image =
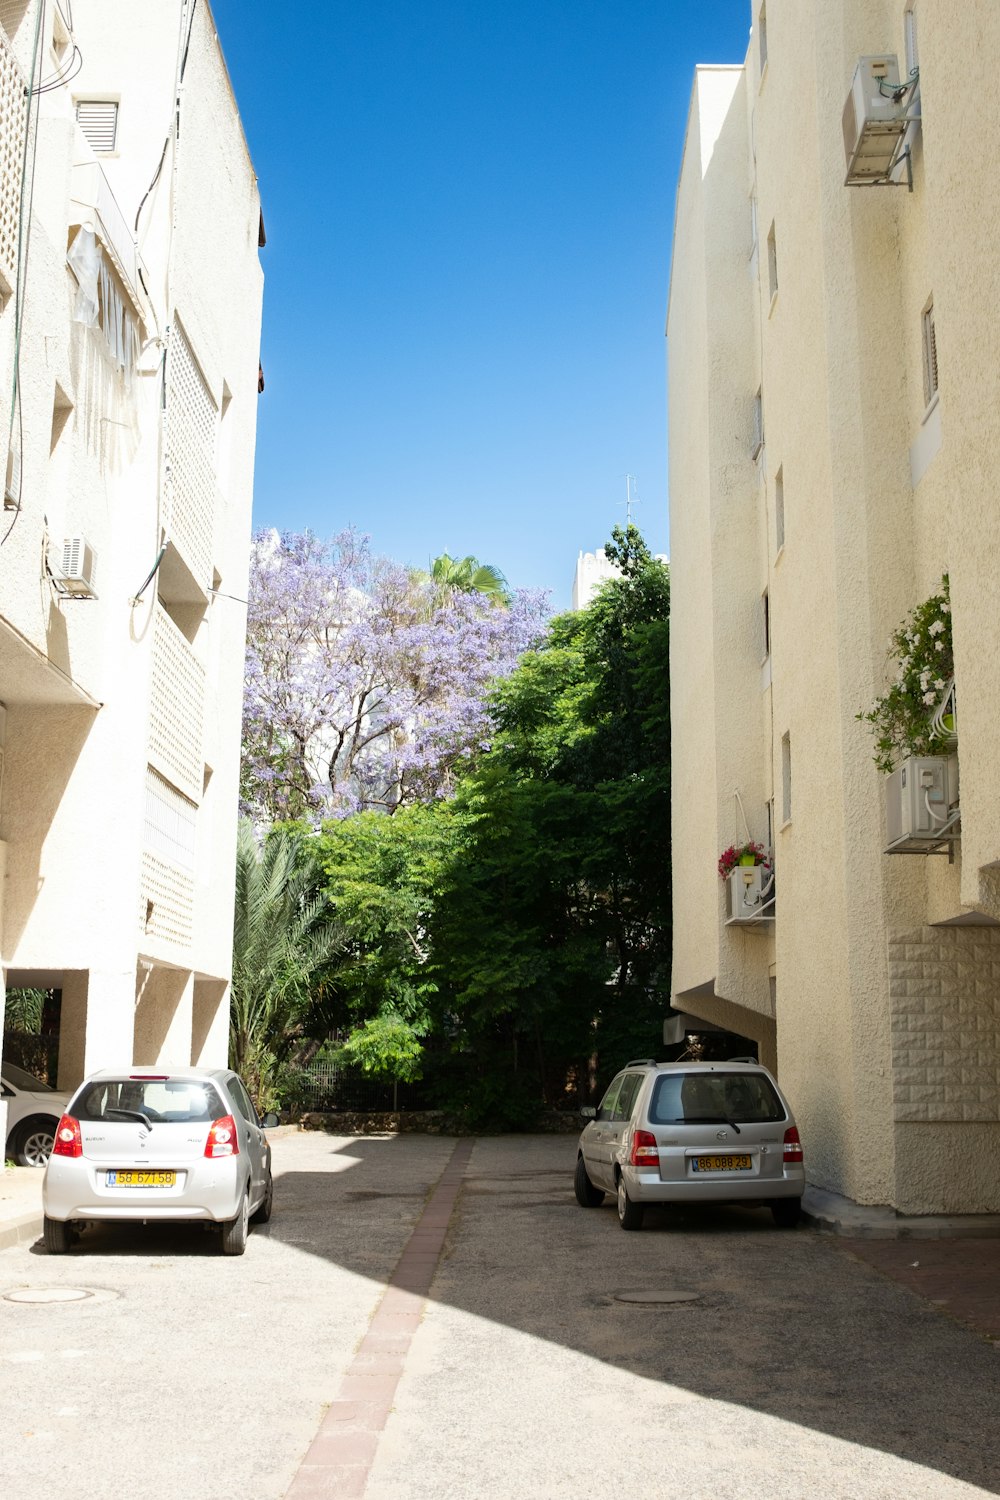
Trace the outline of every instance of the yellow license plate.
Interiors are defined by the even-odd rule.
[[[174,1187],[177,1173],[173,1170],[108,1170],[106,1176],[106,1185],[110,1187],[149,1188],[157,1188]]]
[[[752,1157],[748,1154],[742,1155],[724,1155],[701,1156],[692,1159],[692,1167],[695,1172],[748,1170],[752,1169]]]

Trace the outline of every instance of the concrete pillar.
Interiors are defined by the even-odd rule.
[[[88,990],[88,971],[68,970],[63,974],[60,1028],[58,1070],[58,1088],[65,1091],[73,1090],[85,1075],[85,1060]]]
[[[136,986],[135,969],[114,971],[90,970],[87,986],[86,1011],[86,1036],[84,1056],[84,1077],[103,1068],[129,1067],[133,1060],[133,1042],[135,1023]]]
[[[137,976],[133,1060],[136,1064],[170,1067],[185,1067],[191,1062],[191,1046],[194,976],[190,971],[154,966],[148,969],[140,966]]]
[[[225,1067],[228,1062],[229,1034],[229,983],[220,979],[197,979],[194,985],[194,1006],[191,1039],[191,1061],[199,1066],[210,1067]]]

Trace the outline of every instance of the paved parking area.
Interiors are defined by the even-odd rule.
[[[825,1235],[777,1232],[761,1211],[651,1212],[641,1234],[622,1234],[611,1206],[581,1210],[572,1195],[573,1138],[513,1137],[467,1142],[416,1136],[352,1139],[299,1134],[274,1142],[279,1179],[274,1220],[254,1233],[244,1258],[223,1258],[210,1235],[170,1228],[99,1231],[68,1257],[50,1258],[23,1244],[0,1252],[0,1395],[5,1487],[20,1500],[43,1500],[64,1489],[77,1499],[208,1500],[366,1496],[368,1500],[553,1500],[613,1483],[616,1492],[678,1495],[687,1500],[803,1500],[961,1500],[1000,1493],[1000,1348]],[[89,1291],[80,1301],[11,1302],[12,1290]],[[622,1293],[687,1297],[659,1303],[620,1301]],[[928,1245],[907,1245],[910,1261],[927,1256]]]

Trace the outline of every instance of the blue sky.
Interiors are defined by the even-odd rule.
[[[260,401],[254,523],[328,535],[350,523],[371,535],[376,550],[420,567],[442,551],[474,555],[501,568],[513,585],[550,588],[556,607],[568,606],[577,552],[599,547],[624,515],[625,473],[635,475],[636,519],[656,551],[667,551],[664,324],[674,197],[694,65],[743,60],[750,26],[750,0],[330,0],[300,0],[281,11],[240,0],[211,0],[260,183],[267,234],[263,358],[267,387]]]

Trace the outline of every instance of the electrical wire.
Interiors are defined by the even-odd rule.
[[[43,30],[45,0],[40,0],[36,21],[30,74],[26,90],[27,107],[25,127],[25,144],[22,166],[19,204],[17,270],[15,281],[15,327],[10,419],[8,425],[8,454],[11,446],[15,417],[18,423],[19,453],[23,454],[23,412],[20,393],[20,355],[30,242],[30,234],[37,155],[37,142],[40,97],[34,90],[34,81]],[[9,540],[21,512],[22,500],[19,491],[13,517],[0,542],[0,548]],[[35,100],[35,123],[32,131],[31,106],[33,96]],[[30,180],[28,172],[29,153],[31,158]],[[26,182],[28,187],[27,202],[25,196]]]
[[[907,81],[903,83],[890,84],[887,89],[885,86],[886,80],[878,78],[879,92],[882,97],[890,98],[897,103],[902,102],[903,98],[919,84],[919,68],[915,67],[910,70]]]
[[[36,95],[53,92],[77,76],[83,67],[83,54],[74,41],[73,51],[69,61],[61,71],[46,78],[31,92]]]
[[[153,565],[139,589],[129,602],[132,606],[136,606],[141,600],[144,592],[156,574],[166,553],[170,540],[165,538]]]
[[[193,0],[183,50],[179,55],[174,106],[174,117],[167,132],[157,167],[137,210],[134,223],[134,232],[138,232],[139,223],[143,208],[160,177],[170,142],[174,138],[175,132],[179,134],[179,90],[184,78],[192,33],[197,0]]]

